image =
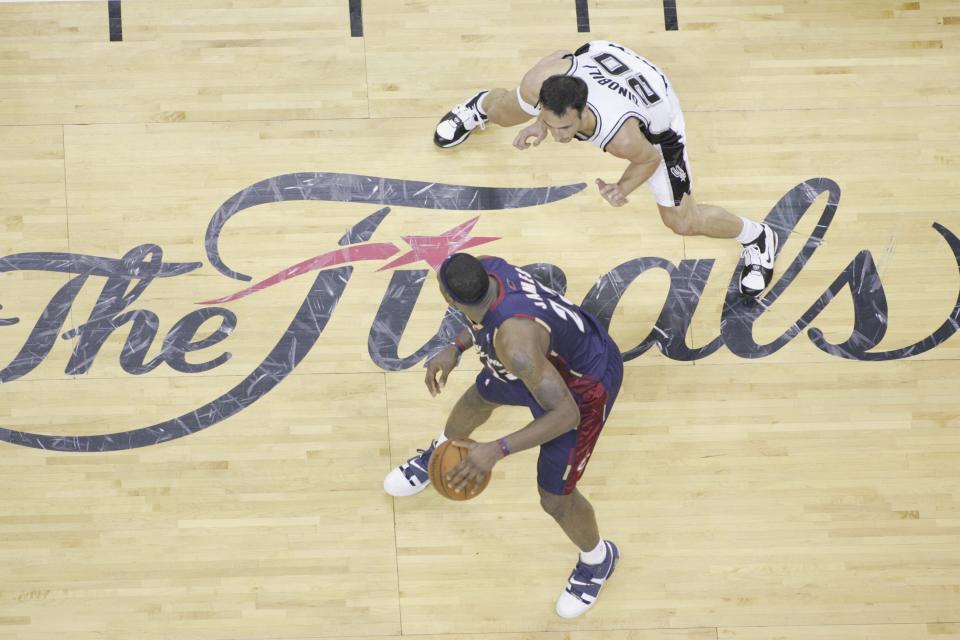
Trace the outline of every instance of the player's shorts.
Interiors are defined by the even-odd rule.
[[[685,125],[683,116],[678,107],[678,114],[671,124],[671,131],[677,135],[656,145],[661,154],[662,159],[660,165],[646,183],[659,205],[667,207],[679,206],[683,195],[691,193],[692,189],[692,175],[685,145]]]
[[[579,427],[541,445],[538,466],[537,482],[539,486],[549,493],[563,496],[571,493],[584,472],[596,443],[621,387],[623,376],[623,363],[619,350],[611,339],[606,370],[599,378],[584,375],[580,377],[569,374],[564,376],[572,395],[580,410],[580,422]],[[546,413],[520,381],[506,382],[496,377],[485,367],[476,378],[477,389],[484,399],[492,403],[528,407],[535,419]]]

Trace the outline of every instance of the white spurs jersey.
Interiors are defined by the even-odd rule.
[[[682,144],[683,123],[679,102],[664,74],[652,63],[635,52],[613,42],[599,40],[590,42],[579,49],[570,57],[571,67],[566,74],[586,81],[588,88],[587,108],[596,116],[597,125],[592,137],[577,133],[578,140],[587,141],[604,150],[616,134],[630,118],[636,118],[646,138],[653,144],[675,145]]]

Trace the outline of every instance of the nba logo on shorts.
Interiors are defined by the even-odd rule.
[[[679,166],[674,166],[670,168],[670,172],[673,176],[681,181],[687,181],[687,175],[685,171]]]

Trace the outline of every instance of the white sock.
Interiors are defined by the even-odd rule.
[[[592,565],[597,565],[602,563],[606,557],[606,546],[603,539],[601,538],[596,548],[588,552],[580,551],[580,557],[582,562]]]
[[[436,446],[438,446],[442,443],[448,440],[448,439],[445,435],[445,433],[441,433],[439,437],[436,440]]]
[[[761,224],[745,218],[740,217],[743,223],[743,227],[736,239],[742,244],[748,244],[757,239],[763,232],[763,228]]]

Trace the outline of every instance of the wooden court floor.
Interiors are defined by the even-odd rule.
[[[661,0],[588,0],[590,33],[578,33],[574,0],[364,0],[361,37],[352,37],[347,0],[124,0],[121,41],[110,41],[107,1],[0,4],[0,640],[301,640],[327,638],[450,640],[940,640],[960,638],[960,245],[960,5],[956,0],[678,0],[679,29],[666,31]],[[480,368],[469,354],[437,400],[424,389],[422,362],[442,334],[445,308],[423,248],[470,236],[478,251],[564,271],[567,296],[605,314],[627,360],[624,387],[580,487],[596,507],[601,534],[619,543],[623,559],[594,609],[574,622],[557,618],[552,606],[575,560],[575,549],[538,505],[533,451],[498,463],[489,490],[471,503],[446,502],[434,492],[394,501],[380,487],[384,474],[439,434],[447,413]],[[522,153],[509,147],[515,131],[491,127],[455,150],[441,151],[430,140],[438,117],[481,87],[513,87],[538,57],[593,39],[618,40],[656,61],[670,77],[684,108],[697,199],[776,224],[784,236],[774,288],[762,306],[745,307],[727,292],[739,258],[735,242],[672,235],[642,188],[619,210],[602,202],[593,179],[617,180],[623,164],[586,145],[549,143]],[[526,411],[508,407],[476,434],[486,441],[525,425]],[[276,275],[276,282],[252,293],[243,290]]]

